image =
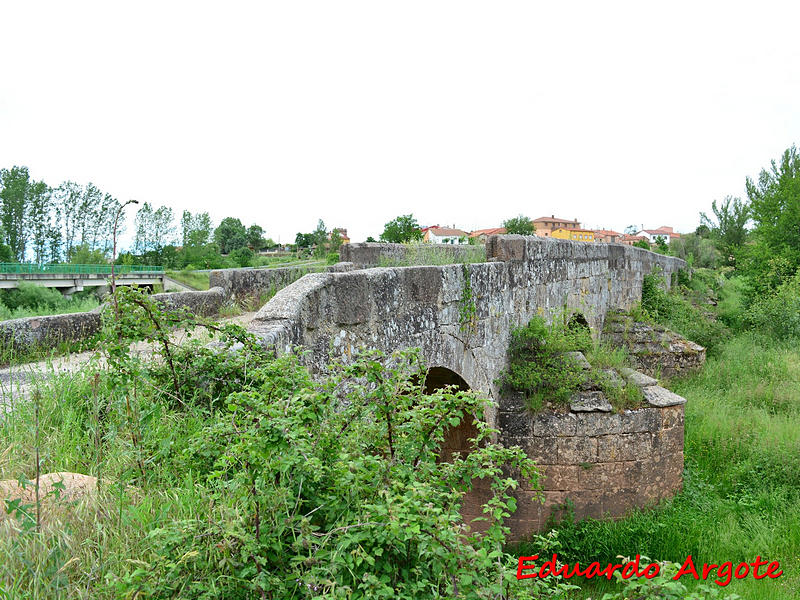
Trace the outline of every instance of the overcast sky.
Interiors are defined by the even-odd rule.
[[[514,215],[577,217],[585,226],[621,229],[630,224],[693,230],[713,199],[744,194],[744,183],[800,139],[800,2],[522,2],[414,1],[157,2],[1,1],[0,9],[0,168],[26,164],[34,177],[55,186],[65,179],[94,184],[123,201],[132,198],[181,210],[208,211],[216,222],[227,215],[258,223],[276,240],[293,241],[297,231],[312,231],[320,217],[330,227],[346,227],[355,242],[379,235],[388,220],[412,212],[421,224],[454,225],[467,230],[497,226]]]

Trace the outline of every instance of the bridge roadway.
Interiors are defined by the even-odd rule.
[[[110,287],[111,273],[0,273],[0,289],[17,288],[20,281],[30,282],[38,286],[56,288],[65,295],[70,295],[75,292],[83,291],[87,287]],[[151,287],[156,284],[164,285],[167,279],[163,271],[155,272],[132,272],[116,274],[117,285],[135,285]]]

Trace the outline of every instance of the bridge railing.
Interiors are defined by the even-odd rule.
[[[72,275],[95,274],[111,274],[111,265],[107,264],[47,264],[25,263],[0,263],[0,274],[57,274]],[[114,270],[116,275],[133,274],[164,274],[164,266],[138,265],[115,265]]]

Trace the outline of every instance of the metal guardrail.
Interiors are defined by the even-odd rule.
[[[94,274],[111,274],[111,265],[105,264],[47,264],[25,263],[0,263],[0,274],[58,274],[71,275]],[[134,265],[114,265],[115,274],[120,275],[135,273],[148,274],[154,273],[163,274],[164,270],[163,266]]]

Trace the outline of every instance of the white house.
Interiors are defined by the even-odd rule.
[[[468,243],[468,233],[458,229],[435,226],[423,228],[423,241],[427,243],[464,244]]]

